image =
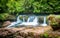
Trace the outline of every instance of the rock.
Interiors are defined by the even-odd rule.
[[[25,37],[28,38],[34,38],[30,36],[27,36],[29,37]]]
[[[56,20],[60,26],[60,19],[58,18],[56,18]]]
[[[39,38],[41,33],[42,35],[44,32],[51,31],[51,27],[49,26],[46,27],[41,27],[29,28],[25,28],[27,27],[23,28],[22,27],[20,28],[0,28],[0,37],[11,37],[12,36],[14,38]]]
[[[12,30],[11,29],[1,28],[0,28],[0,37],[3,37],[14,34],[16,32]]]
[[[54,29],[52,30],[56,30],[60,29],[60,19],[59,15],[49,15],[48,18],[49,25]]]
[[[51,37],[55,37],[60,36],[60,32],[56,31],[51,31],[46,33]]]
[[[9,15],[6,20],[9,20],[13,22],[14,21],[16,21],[16,16],[12,15]]]
[[[9,21],[5,21],[2,26],[2,27],[6,27],[12,23]]]
[[[14,37],[17,38],[23,38],[25,37],[19,36]]]

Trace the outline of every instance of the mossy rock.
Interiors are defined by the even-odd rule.
[[[60,29],[60,15],[50,15],[48,16],[49,26],[50,24],[53,29],[54,30]]]

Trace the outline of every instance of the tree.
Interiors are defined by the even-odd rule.
[[[24,5],[25,0],[9,0],[7,4],[9,12],[12,13],[17,13],[21,12],[25,10]]]
[[[6,3],[7,5],[8,0],[0,0],[0,13],[2,13],[7,12],[7,8]]]
[[[60,0],[0,0],[0,19],[3,18],[4,20],[5,15],[8,16],[10,14],[14,14],[15,15],[21,13],[36,13],[40,14],[43,13],[41,14],[46,13],[51,13],[49,14],[53,13],[57,12],[56,13],[60,12]]]

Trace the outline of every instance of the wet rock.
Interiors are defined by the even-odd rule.
[[[12,23],[9,21],[5,21],[2,26],[2,27],[6,27]]]
[[[12,15],[9,15],[6,20],[15,21],[16,21],[16,16]]]

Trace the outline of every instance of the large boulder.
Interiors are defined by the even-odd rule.
[[[12,23],[9,21],[5,21],[2,26],[2,27],[6,27]]]
[[[54,29],[52,30],[56,30],[60,29],[60,15],[49,15],[48,17],[49,25]]]

